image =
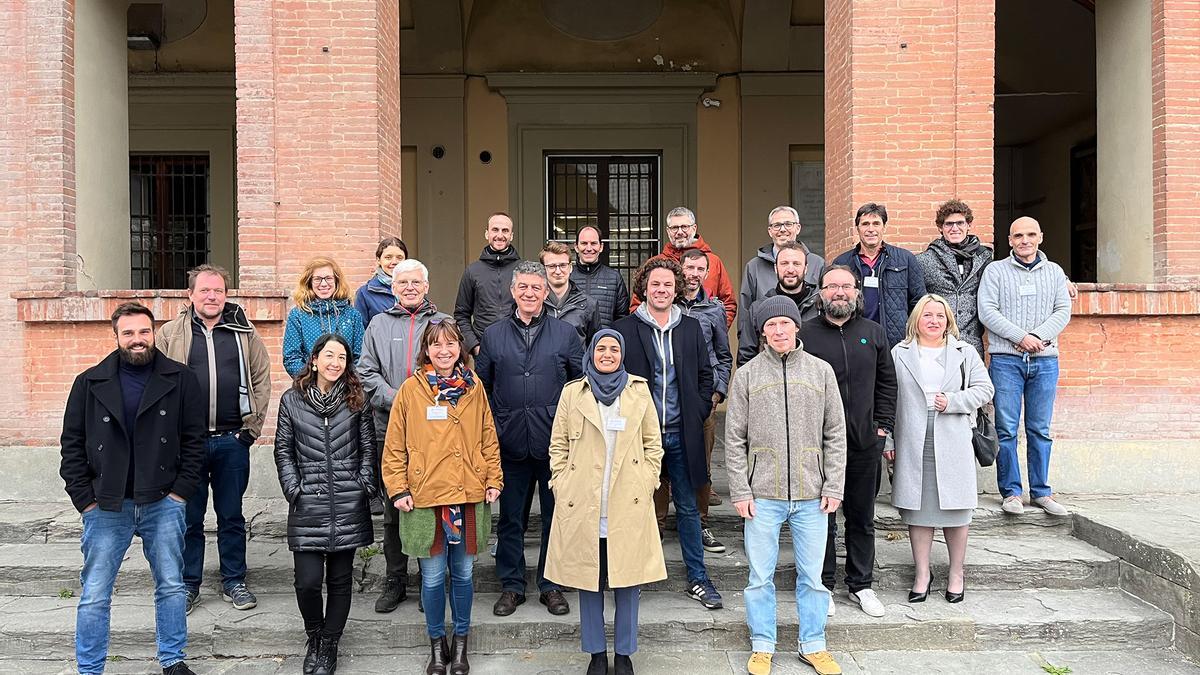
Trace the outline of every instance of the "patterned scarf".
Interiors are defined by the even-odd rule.
[[[463,506],[459,505],[454,505],[450,506],[441,506],[437,507],[439,519],[445,535],[445,543],[448,545],[455,545],[461,543],[463,539],[464,524],[463,519]]]
[[[457,406],[457,402],[474,384],[474,379],[472,373],[460,363],[454,369],[449,377],[439,376],[431,364],[426,364],[424,371],[427,382],[436,393],[437,400],[446,400],[453,406]]]
[[[339,378],[330,389],[328,393],[323,393],[317,385],[314,377],[312,382],[304,391],[305,397],[309,404],[317,413],[327,417],[334,413],[343,403],[345,399],[346,389],[345,379]]]
[[[393,277],[386,272],[381,266],[377,266],[374,276],[375,280],[389,288],[392,286],[393,281]]]

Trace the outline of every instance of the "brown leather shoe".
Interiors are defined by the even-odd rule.
[[[451,662],[449,671],[450,675],[468,675],[470,671],[470,665],[467,656],[468,635],[453,635],[451,650]]]
[[[569,604],[560,590],[553,590],[540,594],[539,600],[541,604],[546,605],[550,614],[560,616],[570,613]]]
[[[517,607],[525,602],[525,596],[512,591],[504,591],[494,605],[493,610],[494,615],[499,616],[508,616],[514,613]]]
[[[425,671],[427,675],[446,675],[447,671],[447,665],[450,659],[449,649],[445,636],[437,638],[431,638],[431,655],[430,660]]]

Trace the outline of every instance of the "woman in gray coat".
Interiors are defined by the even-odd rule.
[[[972,419],[977,409],[991,399],[995,390],[979,355],[969,343],[960,340],[953,310],[944,298],[928,293],[917,302],[907,321],[906,338],[892,349],[898,381],[894,449],[885,450],[885,458],[896,463],[892,484],[892,504],[899,509],[902,520],[908,525],[915,568],[915,578],[908,602],[923,602],[931,587],[930,555],[935,527],[942,527],[949,553],[950,568],[945,599],[950,602],[961,602],[964,596],[964,565],[969,525],[977,500],[975,460],[972,445]]]

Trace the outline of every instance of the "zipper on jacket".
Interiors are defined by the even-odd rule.
[[[845,341],[845,333],[844,324],[839,327],[840,341],[843,354],[843,358],[846,375],[846,396],[845,400],[849,400],[851,392],[850,389],[850,384],[852,381],[851,366]]]
[[[333,465],[330,453],[329,421],[327,415],[324,418],[324,440],[325,456],[327,468],[327,488],[329,508],[329,533],[331,546],[333,545],[335,534],[335,521],[333,487],[334,482],[333,471]]]
[[[785,413],[785,439],[786,465],[787,497],[789,502],[792,501],[791,481],[790,440],[790,419],[787,372],[786,365],[788,354],[781,355],[783,373],[783,377]]]

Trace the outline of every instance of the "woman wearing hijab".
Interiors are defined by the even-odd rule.
[[[289,506],[287,527],[288,545],[294,556],[296,597],[308,638],[303,673],[329,675],[336,672],[339,640],[346,624],[351,604],[355,549],[372,544],[374,534],[367,500],[375,494],[375,451],[373,418],[365,403],[364,391],[350,364],[350,346],[342,335],[327,334],[315,340],[309,362],[280,401],[274,452],[281,488]],[[328,597],[321,597],[323,583]]]
[[[631,656],[637,649],[637,620],[640,586],[667,578],[652,497],[658,483],[663,451],[657,416],[646,379],[626,373],[623,365],[624,339],[616,330],[604,329],[596,332],[584,361],[584,378],[568,383],[563,389],[552,429],[550,446],[551,486],[558,506],[552,524],[545,574],[547,579],[579,590],[582,650],[592,655],[587,675],[607,674],[608,664],[604,622],[604,586],[612,587],[615,598],[615,674],[633,675]]]
[[[391,501],[400,512],[399,530],[405,553],[418,558],[422,578],[421,597],[432,650],[426,675],[466,675],[470,670],[467,647],[473,597],[473,561],[478,552],[485,549],[491,527],[491,505],[503,490],[499,445],[486,393],[471,366],[471,357],[462,345],[462,335],[452,319],[433,319],[422,334],[420,355],[415,373],[402,384],[395,397],[389,417],[382,464],[383,480]],[[449,580],[453,631],[452,645],[447,644],[445,621],[447,576]]]
[[[354,306],[361,316],[364,329],[369,325],[374,316],[384,312],[396,305],[397,299],[393,292],[393,277],[396,266],[401,262],[409,258],[408,249],[404,242],[396,237],[385,237],[378,243],[375,255],[377,263],[373,277],[359,288],[354,299]]]

